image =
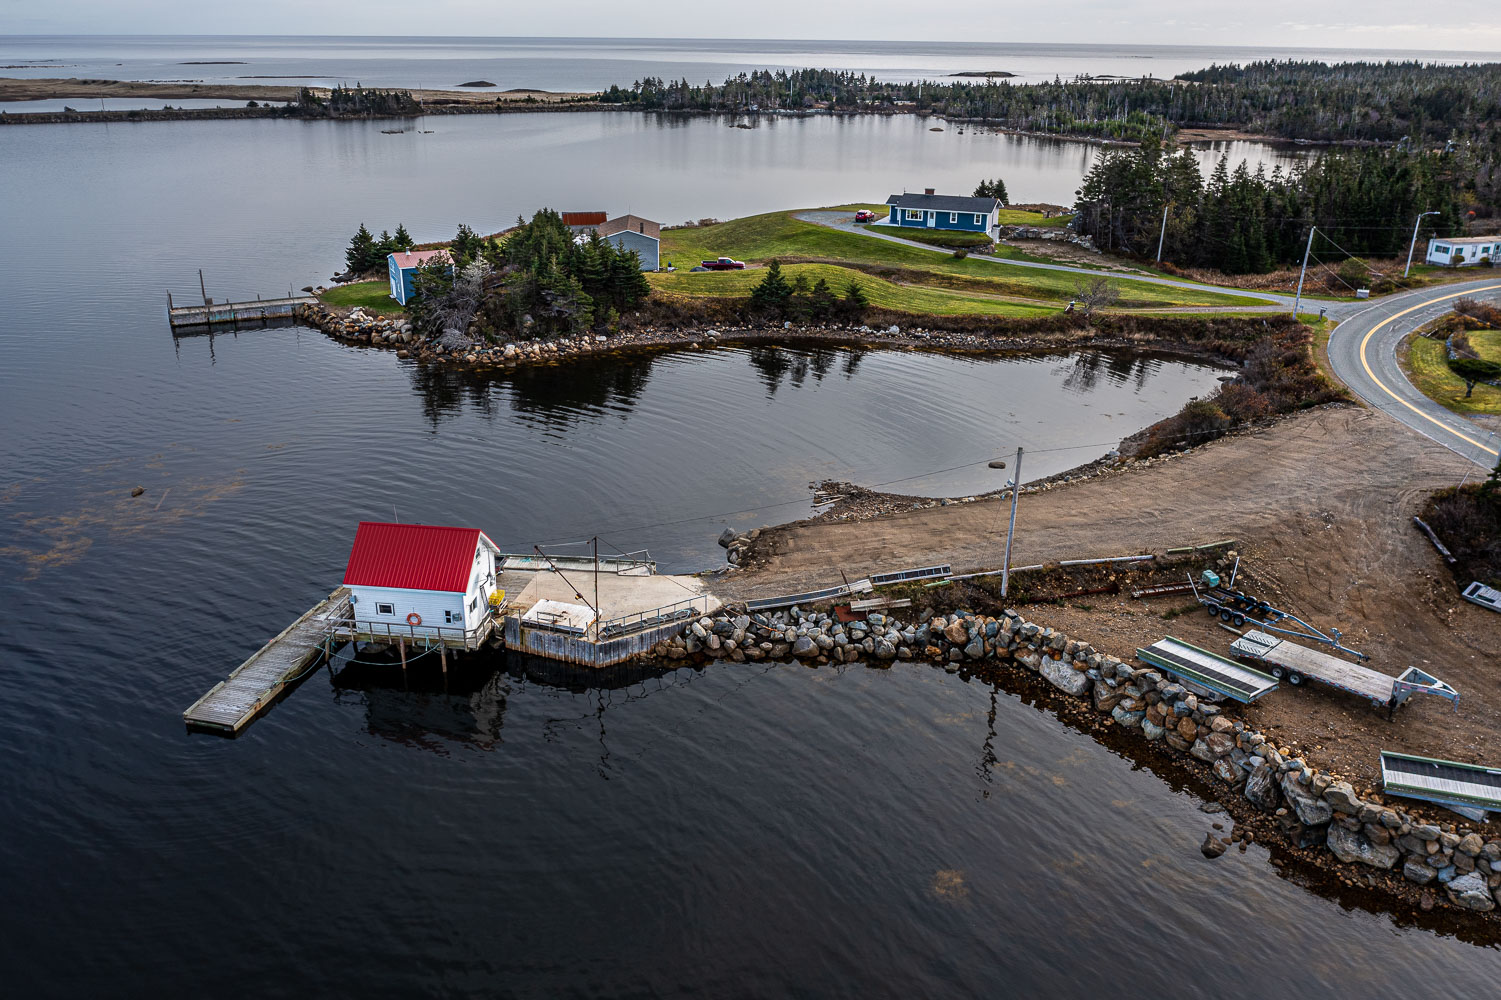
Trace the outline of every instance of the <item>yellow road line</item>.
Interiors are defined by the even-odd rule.
[[[1453,435],[1494,456],[1501,455],[1497,450],[1489,447],[1429,415],[1395,393],[1377,378],[1367,359],[1367,346],[1373,336],[1385,326],[1404,316],[1438,302],[1468,296],[1479,292],[1501,289],[1501,284],[1469,289],[1463,292],[1435,297],[1395,314],[1373,327],[1362,340],[1359,351],[1361,364],[1369,378],[1385,393],[1415,413]]]

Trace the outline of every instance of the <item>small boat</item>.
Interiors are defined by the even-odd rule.
[[[382,134],[404,134],[405,130],[403,129],[397,129],[393,130],[381,130]]]

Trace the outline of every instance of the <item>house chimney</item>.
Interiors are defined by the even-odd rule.
[[[930,187],[924,189],[924,195],[931,196],[935,194],[935,189]]]

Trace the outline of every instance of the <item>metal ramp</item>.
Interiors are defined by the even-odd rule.
[[[1380,753],[1383,787],[1390,794],[1440,804],[1469,818],[1484,821],[1488,812],[1501,812],[1501,768],[1474,765],[1384,751]]]
[[[936,579],[944,579],[950,576],[952,572],[952,566],[948,564],[939,565],[873,575],[868,578],[870,583],[874,588],[897,583]]]
[[[1242,703],[1250,703],[1277,689],[1278,683],[1275,678],[1173,637],[1169,636],[1137,651],[1138,658],[1178,677]]]

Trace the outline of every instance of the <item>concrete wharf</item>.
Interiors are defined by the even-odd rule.
[[[218,683],[184,712],[183,717],[189,728],[214,731],[227,735],[237,734],[246,726],[284,690],[288,682],[295,679],[311,665],[331,652],[336,625],[352,614],[348,588],[340,587],[305,613],[251,656],[224,680]]]
[[[209,303],[198,305],[175,307],[168,292],[168,322],[174,332],[182,328],[253,323],[264,323],[271,320],[290,320],[298,306],[317,304],[317,299],[310,295],[302,295],[237,302]]]

